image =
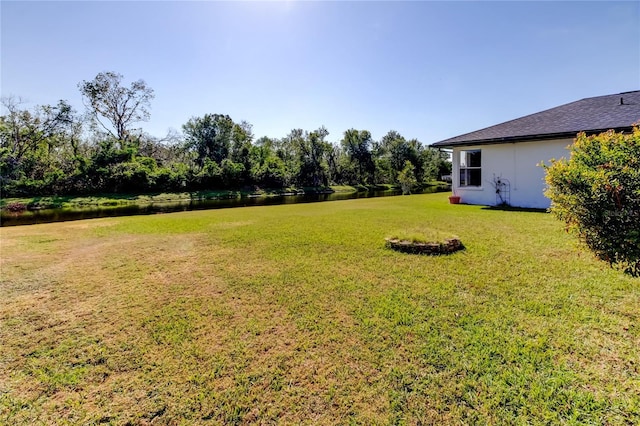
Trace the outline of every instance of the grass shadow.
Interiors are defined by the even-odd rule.
[[[544,213],[548,213],[548,209],[537,208],[533,208],[517,207],[505,205],[497,205],[495,206],[486,206],[482,207],[482,210],[506,211],[519,212]]]

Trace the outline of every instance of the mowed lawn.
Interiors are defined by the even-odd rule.
[[[475,424],[640,424],[640,282],[592,258],[549,213],[495,211],[478,206],[448,205],[446,193],[307,204],[257,207],[90,220],[1,229],[0,340],[0,424]],[[467,250],[441,258],[402,254],[384,248],[384,238],[405,233],[460,237]]]

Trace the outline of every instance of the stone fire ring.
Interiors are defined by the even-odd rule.
[[[395,238],[386,238],[385,246],[390,249],[404,253],[430,255],[437,255],[450,254],[464,249],[464,246],[460,240],[456,238],[447,239],[443,242],[412,242],[407,240],[403,240]]]

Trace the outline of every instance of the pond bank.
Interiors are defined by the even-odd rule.
[[[398,195],[402,193],[397,187],[381,186],[373,190],[364,190],[350,186],[335,186],[326,188],[295,188],[276,191],[206,191],[190,193],[172,193],[135,195],[127,194],[111,194],[81,197],[37,197],[26,199],[2,199],[0,214],[0,226],[11,226],[106,217],[164,213],[183,211],[224,208],[328,201]],[[442,185],[428,185],[416,193],[425,193],[447,191],[449,187]]]
[[[42,196],[19,198],[7,198],[0,200],[0,210],[11,210],[16,211],[27,210],[59,209],[112,206],[164,202],[177,202],[228,199],[247,197],[263,197],[289,195],[301,195],[308,193],[354,192],[358,190],[353,187],[331,187],[327,188],[287,188],[275,190],[218,190],[171,193],[124,194],[116,193],[96,194],[92,195]]]

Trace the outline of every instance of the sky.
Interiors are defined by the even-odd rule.
[[[79,111],[85,110],[77,84],[94,78],[99,72],[112,71],[122,74],[126,85],[141,78],[154,90],[150,121],[138,125],[153,136],[162,137],[171,129],[178,130],[191,118],[211,113],[228,114],[235,121],[251,122],[255,136],[284,137],[295,127],[311,131],[323,126],[329,131],[328,141],[338,142],[346,129],[369,130],[376,141],[393,129],[409,139],[416,138],[425,145],[580,99],[640,89],[640,1],[295,1],[265,2],[109,1],[34,2],[0,1],[0,95],[20,97],[27,107],[67,100]]]

